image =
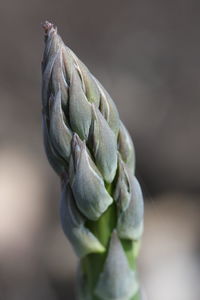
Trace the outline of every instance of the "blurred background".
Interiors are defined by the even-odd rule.
[[[74,281],[77,260],[60,227],[58,210],[60,193],[59,180],[50,167],[44,154],[41,125],[41,76],[40,67],[44,45],[41,24],[46,19],[56,24],[65,42],[86,64],[110,93],[117,105],[122,119],[132,135],[136,149],[137,165],[137,175],[141,183],[145,197],[145,230],[139,264],[141,282],[146,292],[148,300],[200,300],[200,141],[199,137],[200,121],[200,2],[195,0],[155,0],[151,1],[137,0],[121,1],[117,0],[81,1],[72,0],[58,1],[2,0],[0,4],[0,160],[0,300],[59,300],[74,299],[75,288]]]

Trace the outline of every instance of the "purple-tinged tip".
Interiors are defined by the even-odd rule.
[[[50,21],[45,21],[42,25],[43,28],[45,32],[45,34],[48,34],[51,29],[54,29],[55,31],[55,27],[54,24],[49,22]]]

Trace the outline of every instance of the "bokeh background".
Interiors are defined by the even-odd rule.
[[[122,119],[132,135],[136,149],[137,165],[137,175],[141,183],[145,197],[145,231],[139,263],[141,282],[146,292],[148,300],[200,300],[200,137],[200,2],[195,0],[129,0],[121,1],[117,0],[81,1],[72,0],[58,1],[1,0],[0,5],[0,246],[0,300],[59,300],[74,299],[75,287],[74,280],[77,260],[60,227],[58,211],[60,192],[58,179],[51,169],[45,157],[42,141],[41,118],[41,80],[40,67],[43,49],[43,34],[40,23],[47,19],[55,23],[66,44],[71,47],[109,91],[116,103]]]

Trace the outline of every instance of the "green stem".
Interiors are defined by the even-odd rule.
[[[86,279],[90,293],[93,297],[92,300],[98,300],[100,299],[93,295],[94,290],[100,273],[102,272],[104,263],[106,258],[109,242],[111,234],[116,224],[116,208],[114,204],[107,209],[107,210],[96,222],[90,221],[87,222],[86,226],[91,230],[104,246],[106,249],[105,253],[91,254],[82,259],[82,264],[84,272],[85,273],[87,278]]]
[[[139,292],[129,300],[140,300],[141,298],[140,297],[140,293]]]
[[[90,254],[83,258],[81,262],[82,267],[84,274],[86,278],[87,289],[91,296],[91,300],[100,300],[96,295],[95,297],[94,292],[100,273],[102,272],[105,260],[107,255],[110,238],[113,231],[116,227],[117,221],[117,208],[115,203],[113,203],[101,217],[96,221],[87,221],[86,225],[94,234],[104,246],[106,250],[104,253],[98,253]],[[130,266],[134,271],[136,268],[136,257],[134,249],[137,245],[133,242],[128,240],[122,240],[122,245],[126,254]],[[139,295],[135,295],[131,300],[140,300]],[[110,194],[112,193],[111,189],[111,185],[106,187]]]

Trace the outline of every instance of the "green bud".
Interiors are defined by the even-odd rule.
[[[72,154],[70,162],[74,166],[70,166],[70,170],[74,169],[74,174],[72,177],[70,174],[70,182],[74,197],[77,205],[80,210],[88,219],[93,220],[97,220],[103,213],[113,201],[112,197],[108,193],[105,187],[104,182],[99,172],[87,151],[85,143],[81,141],[78,135],[74,134],[72,144]]]
[[[47,157],[50,164],[56,173],[60,176],[64,173],[65,169],[65,164],[63,160],[57,155],[56,151],[53,147],[51,143],[47,126],[46,122],[46,118],[44,114],[43,117],[43,130],[44,146]]]
[[[143,230],[143,218],[144,210],[143,197],[141,189],[136,177],[134,177],[132,182],[131,193],[132,195],[130,203],[128,207],[125,211],[120,211],[119,213],[117,225],[117,231],[120,238],[123,239],[137,240],[141,237]]]
[[[94,156],[96,164],[98,168],[102,174],[106,182],[111,183],[115,177],[117,166],[117,143],[116,138],[113,132],[108,125],[108,124],[101,113],[93,104],[92,107],[92,118],[91,133],[90,131],[92,142],[92,152]]]
[[[99,89],[92,75],[87,68],[80,59],[79,60],[75,54],[74,54],[72,50],[70,50],[76,64],[76,66],[80,76],[83,83],[84,92],[85,92],[87,98],[90,103],[94,103],[98,108],[100,101],[100,94]]]
[[[130,170],[132,170],[133,174],[135,171],[135,152],[133,143],[131,138],[126,128],[122,122],[120,120],[120,126],[118,138],[118,149],[121,155],[124,162],[126,163]]]
[[[57,55],[56,54],[52,56],[51,56],[45,68],[43,73],[42,86],[42,97],[43,107],[46,111],[46,113],[50,113],[46,110],[48,110],[48,102],[50,94],[49,93],[49,84],[51,76],[54,63]]]
[[[86,219],[79,212],[75,204],[75,201],[69,186],[65,183],[62,190],[62,194],[60,210],[61,222],[63,230],[73,246],[76,253],[80,258],[90,253],[96,252],[97,253],[101,253],[106,250],[96,237],[85,227],[85,223]]]
[[[62,55],[63,63],[65,71],[65,78],[68,85],[69,87],[71,83],[72,74],[76,69],[76,63],[72,54],[72,51],[67,46],[63,45],[62,50]]]
[[[54,97],[53,94],[50,99],[50,135],[51,141],[53,145],[61,157],[67,162],[69,161],[69,157],[71,152],[71,148],[70,146],[72,135],[65,123],[62,109],[61,104],[61,93],[60,89],[59,89]]]
[[[135,272],[132,271],[129,266],[128,261],[116,232],[114,231],[111,237],[110,244],[107,257],[104,266],[102,273],[101,273],[95,290],[95,294],[102,300],[130,300],[132,296],[134,296],[138,290],[138,284]]]
[[[48,103],[49,97],[51,93],[50,91],[49,93],[49,85],[53,67],[56,58],[59,54],[61,48],[64,44],[62,40],[58,34],[57,33],[57,29],[53,27],[53,25],[48,22],[45,22],[44,27],[46,31],[45,38],[45,49],[42,64],[42,80],[43,78],[42,87],[42,93],[43,107],[46,108]]]
[[[97,79],[93,77],[97,83],[99,88],[101,97],[100,98],[100,108],[99,108],[104,117],[115,134],[117,136],[119,131],[119,127],[120,121],[119,114],[117,110],[116,106],[112,99],[108,93]]]
[[[128,173],[125,165],[121,158],[120,153],[118,156],[118,164],[117,179],[113,197],[117,204],[120,210],[125,211],[129,205],[131,197],[131,186]]]
[[[70,124],[72,128],[73,131],[77,133],[80,137],[82,139],[87,139],[88,136],[91,123],[91,105],[88,101],[83,91],[82,86],[81,80],[77,72],[78,71],[74,71],[71,79],[69,91],[69,112]]]
[[[56,59],[55,59],[52,71],[51,82],[52,82],[51,87],[54,92],[58,91],[59,88],[61,91],[61,101],[63,106],[65,107],[67,106],[68,98],[68,85],[65,78],[65,75],[63,67],[63,63],[62,54],[60,50],[57,56],[56,54]]]
[[[64,44],[61,38],[57,33],[57,28],[54,27],[53,24],[48,23],[50,22],[45,22],[43,26],[47,29],[45,33],[45,47],[43,59],[42,64],[43,71],[44,71],[44,67],[52,56],[53,56],[59,51],[61,46],[64,45]]]

